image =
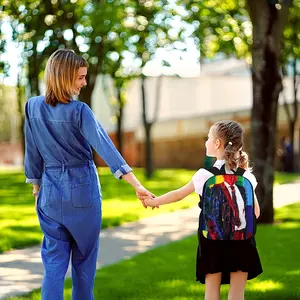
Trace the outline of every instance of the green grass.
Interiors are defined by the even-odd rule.
[[[300,182],[300,173],[289,173],[279,172],[275,172],[275,177],[274,184],[282,184],[294,182]]]
[[[195,260],[197,240],[195,236],[146,252],[139,255],[130,260],[125,260],[117,264],[103,268],[97,272],[94,291],[95,299],[118,300],[171,300],[204,299],[204,285],[195,282]],[[276,211],[276,225],[259,225],[256,239],[264,271],[259,277],[248,282],[246,289],[246,299],[257,300],[271,299],[276,300],[293,300],[300,299],[300,287],[299,283],[300,273],[300,262],[299,258],[300,244],[298,240],[300,233],[300,203],[281,208]],[[36,291],[26,296],[9,298],[11,300],[35,300],[40,299],[40,291]],[[71,299],[71,280],[67,279],[65,286],[65,299]],[[227,299],[228,285],[224,285],[222,289],[222,300]]]
[[[34,208],[34,199],[31,193],[32,186],[24,183],[25,179],[22,170],[10,169],[12,170],[0,170],[0,253],[15,248],[22,248],[40,243],[42,238],[42,235]],[[139,200],[136,198],[134,189],[124,181],[119,181],[114,178],[108,168],[98,168],[102,187],[103,201],[103,215],[102,228],[117,226],[123,223],[132,221],[162,213],[193,206],[197,204],[198,198],[196,194],[192,195],[185,201],[166,206],[153,210],[149,208],[144,210]],[[157,171],[151,180],[145,181],[142,169],[134,169],[136,175],[146,187],[154,193],[158,195],[179,187],[183,185],[189,181],[194,173],[194,171],[186,170],[178,170],[166,169]]]
[[[15,248],[22,248],[40,243],[42,236],[34,208],[34,200],[31,194],[31,185],[25,184],[25,178],[22,170],[12,169],[0,169],[0,253]],[[102,187],[103,197],[103,228],[120,225],[125,222],[133,221],[165,212],[174,211],[178,209],[187,208],[196,205],[198,201],[198,196],[194,194],[190,196],[184,201],[161,207],[152,211],[150,208],[144,209],[135,196],[134,190],[124,181],[118,181],[113,177],[108,168],[100,168],[99,173]],[[134,169],[136,175],[146,187],[154,193],[159,195],[173,189],[180,187],[189,181],[195,172],[191,170],[175,169],[164,169],[156,171],[152,180],[146,181],[142,169]],[[279,184],[289,182],[295,180],[300,180],[300,174],[292,174],[276,173],[275,178],[275,182]]]

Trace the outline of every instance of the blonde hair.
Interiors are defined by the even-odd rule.
[[[65,49],[58,49],[51,55],[47,62],[45,72],[45,83],[46,87],[45,98],[46,103],[52,106],[56,106],[57,102],[64,103],[70,103],[71,99],[74,92],[74,85],[79,67],[88,67],[87,61],[82,57],[77,55],[73,50]]]
[[[223,142],[224,148],[224,158],[229,168],[234,170],[238,167],[245,169],[249,169],[249,162],[248,155],[243,149],[243,137],[244,131],[241,125],[235,121],[227,120],[216,122],[212,127],[214,137],[219,139]]]

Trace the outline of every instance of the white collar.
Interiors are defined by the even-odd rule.
[[[216,167],[220,167],[226,163],[225,159],[221,160],[217,160],[214,164],[213,166]]]
[[[221,169],[221,168],[226,162],[224,159],[222,160],[217,160],[214,164],[213,166],[219,169]],[[226,165],[225,166],[225,173],[228,174],[232,174],[233,172],[232,170],[228,169]]]

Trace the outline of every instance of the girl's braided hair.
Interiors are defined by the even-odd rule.
[[[249,160],[248,159],[248,155],[243,149],[243,137],[244,131],[241,125],[235,121],[227,120],[223,120],[225,121],[220,121],[214,124],[212,129],[215,137],[219,139],[223,142],[225,153],[224,158],[229,168],[235,170],[239,167],[244,169],[248,169]]]

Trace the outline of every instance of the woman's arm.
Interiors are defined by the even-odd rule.
[[[98,121],[95,116],[91,109],[84,103],[82,103],[81,111],[79,119],[79,129],[82,135],[93,148],[105,162],[109,167],[111,171],[117,179],[121,179],[125,174],[132,172],[132,170],[121,155],[114,145],[112,141],[107,133]]]
[[[190,181],[189,183],[180,188],[176,190],[171,191],[163,195],[153,199],[153,200],[149,198],[145,200],[146,205],[151,206],[153,207],[175,202],[181,200],[195,191],[193,181]]]
[[[40,187],[39,185],[33,185],[33,189],[32,193],[35,198],[35,208],[37,211],[37,205],[38,195]]]
[[[132,173],[134,172],[130,172],[122,176],[122,180],[123,179],[128,183],[135,189],[137,197],[140,199],[144,207],[146,208],[147,206],[144,201],[144,200],[146,197],[152,199],[154,195],[146,189],[143,186],[138,180],[134,174]]]
[[[140,187],[142,186],[142,185],[133,173],[134,172],[129,172],[129,173],[122,175],[122,179],[123,179],[132,186],[135,190]]]
[[[148,197],[152,198],[152,194],[144,188],[135,176],[129,166],[116,148],[107,133],[101,125],[96,118],[94,114],[89,107],[83,103],[79,120],[79,128],[81,133],[88,142],[95,150],[105,162],[109,167],[111,171],[117,179],[123,179],[131,185],[133,186],[139,199],[140,199],[144,207],[147,207],[144,202],[144,197]]]
[[[260,215],[260,208],[256,194],[254,192],[254,209],[256,218],[258,218]]]
[[[25,124],[24,128],[25,140],[25,148],[24,167],[26,179],[26,182],[35,185],[40,186],[41,182],[42,175],[44,163],[43,159],[35,143],[34,136],[30,125],[29,110],[29,100],[25,105]]]

